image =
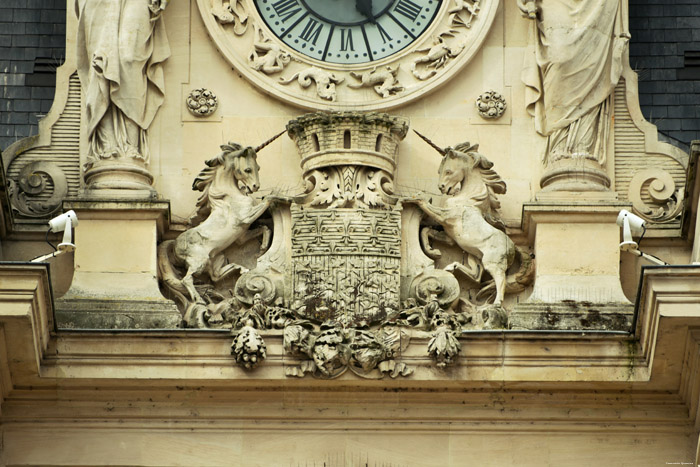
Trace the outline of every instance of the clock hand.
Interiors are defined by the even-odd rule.
[[[362,14],[368,18],[371,23],[376,23],[375,18],[372,12],[372,0],[356,0],[355,5],[356,9]]]

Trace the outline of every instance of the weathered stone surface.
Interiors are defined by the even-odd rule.
[[[540,304],[532,303],[518,304],[508,315],[508,328],[512,330],[538,330],[542,331],[553,330],[559,331],[563,330],[570,331],[606,331],[631,332],[634,318],[634,306],[621,304],[596,304],[584,301],[570,301],[566,302]]]
[[[259,188],[250,205],[278,191],[280,199],[247,228],[272,233],[268,250],[261,235],[239,245],[227,241],[199,256],[208,265],[192,284],[201,301],[188,295],[189,321],[199,329],[51,329],[41,285],[9,276],[0,280],[0,379],[2,439],[1,464],[168,465],[295,464],[458,464],[466,459],[478,465],[663,464],[673,455],[692,462],[696,452],[699,379],[697,276],[691,268],[669,268],[643,281],[636,332],[600,332],[619,324],[614,313],[628,311],[637,286],[639,263],[619,255],[619,230],[613,222],[620,207],[645,210],[650,226],[641,247],[676,264],[687,262],[691,251],[677,209],[697,204],[685,178],[693,160],[657,142],[653,129],[635,110],[637,81],[627,66],[612,96],[606,174],[614,191],[537,193],[547,138],[534,132],[519,74],[533,24],[521,18],[517,3],[480,0],[440,2],[443,23],[460,28],[453,37],[430,32],[389,69],[349,67],[333,77],[294,60],[286,46],[258,28],[252,1],[216,1],[171,2],[165,12],[173,54],[164,67],[168,91],[148,131],[154,189],[171,201],[170,210],[152,195],[121,209],[93,201],[82,206],[75,257],[64,254],[54,276],[74,279],[64,318],[91,300],[82,324],[98,315],[122,326],[134,309],[157,311],[164,302],[157,284],[157,244],[200,236],[231,233],[236,228],[199,228],[186,220],[197,214],[203,226],[212,213],[197,209],[197,193],[186,189],[223,142],[258,142],[282,130],[291,118],[303,126],[293,139],[277,139],[257,159]],[[293,249],[305,241],[327,270],[319,305],[334,304],[333,318],[302,316],[296,308],[292,266]],[[15,151],[8,180],[18,181],[26,166],[43,158],[86,162],[88,133],[60,134],[59,119],[44,128],[52,134]],[[44,214],[23,222],[2,241],[3,255],[30,258],[43,242]],[[406,120],[437,142],[479,141],[481,150],[464,148],[465,164],[443,163],[406,126]],[[279,92],[303,93],[301,105],[340,106],[348,95],[359,98],[353,112],[305,117],[279,99]],[[343,255],[346,244],[367,250],[352,290],[344,290],[341,273],[331,263]],[[244,38],[243,62],[232,69],[206,37],[212,20],[227,43]],[[214,88],[221,101],[216,113],[202,120],[185,107],[189,91]],[[484,89],[494,89],[509,100],[503,117],[486,122],[473,102]],[[515,294],[507,283],[523,264],[528,271],[534,244],[537,264],[534,286],[524,280]],[[406,198],[418,198],[433,211],[455,208],[450,219],[432,220]],[[462,39],[493,18],[493,30],[474,48]],[[243,78],[246,69],[276,84],[257,93]],[[537,332],[507,329],[509,315],[529,320]],[[505,262],[505,287],[492,286],[485,262],[495,258],[492,274],[500,276]],[[402,104],[393,117],[362,113],[363,109]],[[398,299],[388,291],[396,280],[380,268],[398,261]],[[441,193],[441,178],[463,170],[467,176]],[[372,308],[382,297],[399,302],[382,317]],[[70,113],[54,112],[81,128],[80,101]],[[80,172],[65,172],[70,188],[80,189]],[[226,202],[229,195],[208,188],[207,200]],[[485,253],[483,233],[492,234],[495,255]],[[550,308],[549,319],[574,330],[559,332],[541,316]],[[303,209],[317,225],[293,218],[293,210]],[[229,266],[232,274],[218,281],[209,273]],[[187,275],[187,265],[173,262],[178,282]],[[52,196],[49,179],[46,184],[33,202]],[[41,181],[29,173],[22,194]],[[71,8],[66,15],[76,37],[77,18]],[[381,249],[386,245],[399,246],[399,258]],[[339,321],[350,315],[359,317],[351,326]],[[612,313],[599,318],[600,302]],[[301,163],[295,152],[304,135]],[[537,2],[548,8],[565,2]]]
[[[67,299],[57,299],[55,303],[55,316],[57,329],[171,329],[181,327],[182,318],[174,302],[166,301],[159,302],[134,300],[95,300],[71,298]]]

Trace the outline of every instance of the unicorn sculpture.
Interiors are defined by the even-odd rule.
[[[527,252],[515,246],[512,240],[505,234],[505,225],[499,217],[497,211],[501,206],[495,194],[505,194],[507,185],[492,168],[494,164],[477,151],[479,146],[465,143],[443,149],[438,147],[420,133],[416,133],[444,156],[439,169],[439,189],[447,198],[444,207],[437,207],[422,199],[406,199],[403,203],[415,203],[430,218],[442,226],[449,243],[453,242],[461,249],[477,258],[494,281],[482,290],[482,294],[495,288],[493,305],[501,306],[505,293],[522,291],[531,280],[534,269],[532,260]],[[461,263],[453,263],[444,268],[449,271],[460,271],[470,276],[473,272]],[[519,271],[507,277],[507,271],[518,255],[520,263]]]
[[[194,286],[194,277],[207,273],[213,282],[218,282],[237,269],[241,274],[248,270],[242,266],[234,263],[227,264],[223,252],[235,242],[241,244],[257,236],[261,236],[261,249],[266,249],[270,239],[270,230],[264,226],[250,230],[250,225],[264,213],[277,198],[268,196],[262,202],[249,196],[259,189],[259,168],[256,158],[257,152],[278,137],[282,132],[256,148],[246,147],[233,143],[220,146],[223,152],[205,162],[206,166],[194,180],[193,190],[203,191],[197,202],[197,213],[190,219],[192,226],[175,239],[160,243],[158,250],[158,265],[164,285],[181,303],[186,310],[184,319],[187,324],[192,305],[205,305],[204,301]],[[187,271],[180,277],[175,267],[181,267]]]

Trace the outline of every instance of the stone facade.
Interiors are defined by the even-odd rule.
[[[586,15],[568,10],[569,2],[518,0],[339,2],[336,10],[324,10],[325,2],[205,1],[140,3],[123,1],[71,3],[66,10],[66,61],[58,70],[54,103],[35,136],[12,143],[3,153],[2,252],[0,271],[0,465],[465,465],[557,465],[698,463],[700,239],[697,143],[684,150],[663,141],[641,112],[637,76],[630,66],[628,1],[583,0]],[[56,216],[70,209],[75,237],[61,233]],[[648,259],[661,266],[643,269]]]
[[[695,115],[698,76],[694,70],[698,67],[692,53],[700,50],[700,38],[698,34],[699,10],[692,0],[661,5],[652,4],[645,0],[630,0],[630,64],[640,75],[640,103],[645,118],[657,125],[661,134],[687,150],[691,141],[700,138],[697,127],[700,116]],[[53,94],[55,69],[62,63],[65,56],[65,12],[63,0],[16,1],[8,0],[0,7],[5,22],[2,26],[3,43],[0,47],[0,71],[7,81],[0,105],[0,120],[3,132],[0,136],[0,149],[4,149],[17,140],[38,133],[37,121],[50,110]]]

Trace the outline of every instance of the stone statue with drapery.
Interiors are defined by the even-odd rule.
[[[169,0],[76,0],[76,8],[79,20],[78,27],[78,71],[84,94],[88,136],[87,169],[102,160],[125,161],[147,164],[149,157],[146,133],[164,99],[164,79],[162,64],[171,55],[164,26],[161,16]]]
[[[627,0],[516,0],[524,16],[533,19],[534,51],[527,57],[522,77],[526,87],[528,110],[534,117],[536,131],[549,139],[543,162],[550,164],[563,159],[588,159],[604,167],[610,123],[610,111],[609,98],[620,78],[622,70],[622,55],[630,38],[623,24],[626,14],[621,11]]]

